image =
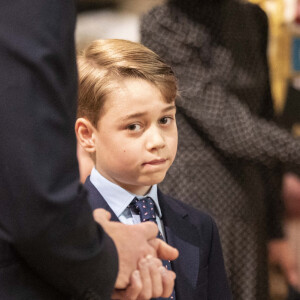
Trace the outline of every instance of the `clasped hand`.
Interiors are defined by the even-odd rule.
[[[106,232],[113,240],[117,249],[119,260],[119,270],[112,299],[124,299],[128,300],[141,299],[149,299],[155,297],[169,297],[174,287],[174,281],[176,277],[175,273],[164,268],[161,263],[160,259],[169,260],[175,260],[178,256],[178,250],[168,245],[161,240],[156,238],[158,231],[157,225],[151,222],[147,222],[135,225],[126,225],[119,222],[110,221],[110,213],[101,208],[94,211],[94,218],[103,228]]]

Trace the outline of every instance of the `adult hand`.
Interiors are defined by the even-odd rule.
[[[130,283],[126,290],[115,290],[113,294],[111,299],[126,300],[141,300],[160,297],[169,297],[173,291],[174,285],[174,281],[176,276],[174,272],[168,270],[162,266],[162,261],[149,255],[145,258],[141,259],[138,263],[138,270],[134,271],[131,276]]]
[[[178,256],[178,250],[168,245],[161,240],[156,238],[158,231],[157,226],[152,222],[147,222],[135,225],[127,225],[117,222],[110,221],[110,213],[102,209],[97,209],[93,212],[95,221],[99,223],[107,233],[113,240],[117,249],[119,260],[119,270],[115,286],[118,289],[125,289],[128,285],[130,281],[131,275],[138,267],[138,261],[149,255],[163,259],[170,260],[175,260]]]
[[[271,263],[274,263],[279,265],[289,284],[299,289],[299,274],[295,254],[289,244],[287,240],[282,239],[270,240],[268,247],[269,251],[269,258]]]

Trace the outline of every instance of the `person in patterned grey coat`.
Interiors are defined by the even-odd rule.
[[[234,298],[238,300],[268,299],[267,246],[268,239],[282,238],[281,221],[283,208],[280,195],[281,179],[281,164],[288,163],[300,164],[300,142],[272,122],[273,112],[266,53],[268,34],[268,23],[266,15],[258,6],[236,0],[172,0],[168,3],[155,8],[144,16],[141,23],[141,42],[154,51],[173,67],[179,81],[180,96],[177,101],[177,119],[179,134],[179,144],[177,157],[165,180],[160,186],[163,191],[213,215],[219,226],[226,266]]]

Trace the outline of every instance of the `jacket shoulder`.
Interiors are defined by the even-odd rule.
[[[198,230],[213,231],[213,227],[216,227],[216,223],[211,215],[205,212],[195,208],[190,205],[183,202],[170,196],[166,195],[163,196],[163,201],[166,201],[169,205],[170,206],[174,208],[174,210],[179,211],[183,214],[185,214],[191,224],[195,226]]]

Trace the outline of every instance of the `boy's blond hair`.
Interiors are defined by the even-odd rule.
[[[101,110],[108,94],[112,92],[118,85],[118,80],[128,78],[134,78],[143,79],[155,85],[161,92],[166,102],[170,103],[175,100],[177,93],[177,81],[171,67],[164,63],[164,61],[155,53],[141,44],[125,40],[112,39],[108,40],[96,40],[78,56],[79,84],[78,111],[77,110],[78,117],[85,117],[96,127],[99,119]]]

